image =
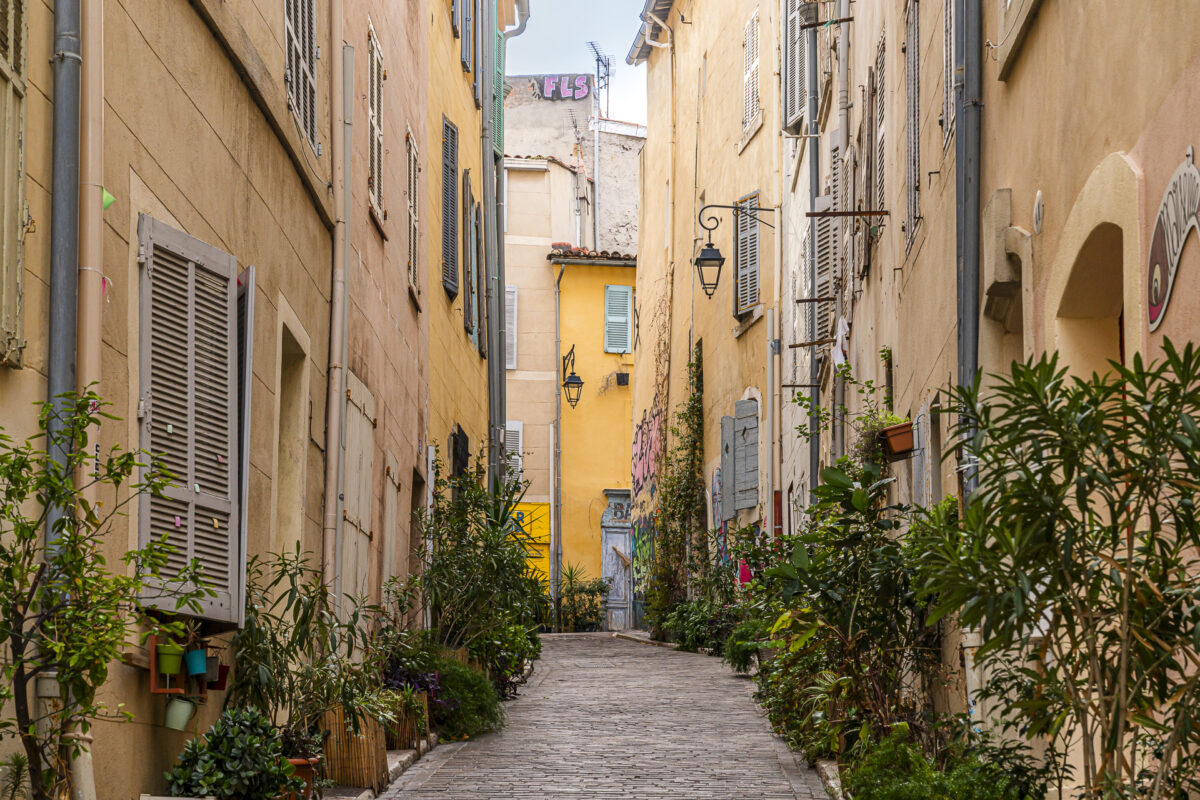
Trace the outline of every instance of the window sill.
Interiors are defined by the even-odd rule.
[[[423,305],[420,296],[419,288],[418,290],[410,281],[408,284],[408,293],[411,301],[419,313],[423,311]]]
[[[373,203],[369,203],[368,208],[369,216],[377,231],[384,241],[388,241],[389,237],[385,229],[383,216]]]
[[[733,332],[734,338],[738,339],[753,327],[757,322],[763,318],[763,305],[760,303],[741,315],[739,324],[734,327]]]
[[[1011,73],[1018,55],[1031,26],[1031,23],[1041,4],[1041,0],[1028,0],[1015,7],[1014,4],[1000,5],[1001,30],[1010,31],[1004,43],[999,46],[997,54],[998,72],[998,79],[1005,82]]]
[[[748,127],[744,129],[743,135],[737,146],[737,153],[740,155],[754,138],[757,133],[763,126],[763,111],[760,109]]]

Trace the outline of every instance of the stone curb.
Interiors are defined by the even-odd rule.
[[[840,772],[836,761],[829,759],[824,759],[817,762],[816,769],[829,796],[835,800],[845,800],[840,780]]]
[[[621,632],[616,632],[612,634],[613,638],[617,638],[642,644],[666,648],[674,650],[678,649],[677,643],[669,642],[662,642]]]

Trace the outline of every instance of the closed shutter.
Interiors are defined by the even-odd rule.
[[[458,131],[453,122],[443,119],[442,177],[442,280],[445,291],[453,298],[457,296],[459,288],[458,253]]]
[[[140,307],[141,443],[159,467],[170,471],[173,483],[160,494],[143,496],[140,503],[139,545],[164,538],[175,550],[167,559],[163,577],[171,578],[193,559],[198,561],[215,596],[202,598],[200,616],[230,623],[240,619],[240,535],[238,321],[237,263],[233,257],[144,215],[139,218],[139,241],[142,258]],[[150,606],[163,598],[145,597]]]
[[[456,38],[460,36],[461,30],[461,12],[463,0],[450,0],[450,11],[452,31]]]
[[[620,285],[606,285],[605,290],[605,313],[604,348],[606,353],[629,353],[632,349],[633,287]]]
[[[504,458],[509,480],[521,480],[523,465],[523,421],[506,421],[504,440]]]
[[[736,201],[739,211],[735,213],[737,238],[735,303],[734,314],[739,315],[750,311],[759,301],[760,250],[759,243],[759,224],[756,212],[750,210],[757,209],[759,196],[755,192]]]
[[[250,450],[251,444],[250,430],[253,377],[253,344],[256,273],[254,265],[250,265],[238,275],[237,284],[237,393],[237,407],[239,415],[238,434],[238,478],[239,526],[234,566],[236,573],[234,583],[234,606],[239,627],[244,620],[244,607],[245,567],[248,550]]]
[[[920,180],[920,107],[919,6],[917,0],[909,0],[906,21],[907,25],[905,55],[906,107],[905,132],[906,138],[906,212],[905,233],[906,251],[911,248],[920,216],[919,202]]]
[[[385,455],[385,470],[383,508],[382,576],[381,587],[398,574],[397,569],[398,543],[402,540],[399,534],[399,494],[401,490],[398,461],[389,450]]]
[[[315,45],[315,17],[314,0],[285,0],[286,82],[289,103],[306,138],[313,147],[317,149]]]
[[[816,225],[816,285],[814,289],[814,298],[834,298],[833,276],[834,238],[832,219],[828,217],[818,217]],[[833,314],[836,308],[836,302],[824,301],[812,304],[816,315],[815,335],[817,340],[828,338],[832,335]],[[827,195],[817,196],[813,208],[817,212],[831,211],[831,198]]]
[[[24,239],[27,215],[25,201],[24,154],[27,78],[25,46],[26,38],[26,0],[0,0],[0,363],[15,367],[22,367],[25,342],[23,333]]]
[[[486,257],[484,245],[483,213],[482,204],[477,202],[474,210],[476,275],[477,283],[477,325],[476,346],[481,357],[487,357],[487,337],[486,333],[488,324],[487,282],[487,272]]]
[[[369,156],[368,188],[370,200],[375,209],[382,215],[384,208],[382,179],[383,163],[382,100],[382,87],[384,72],[381,49],[374,28],[368,23],[369,88],[368,117]]]
[[[755,508],[758,503],[758,468],[759,452],[758,429],[758,401],[753,399],[738,401],[735,405],[734,431],[735,493],[735,506],[736,510]]]
[[[745,25],[743,49],[744,61],[744,90],[743,131],[747,130],[754,121],[759,111],[759,68],[760,64],[759,45],[759,13],[756,9]]]
[[[955,64],[954,54],[955,26],[954,8],[955,0],[944,0],[943,37],[944,52],[943,99],[943,134],[944,146],[948,144],[953,132],[956,115],[956,110],[954,86]]]
[[[495,39],[494,67],[493,108],[492,130],[494,151],[496,155],[502,156],[504,151],[504,116],[506,53],[504,33],[497,31]]]
[[[877,120],[872,112],[863,120],[864,134],[863,153],[865,158],[862,196],[868,210],[878,210],[875,183],[876,172],[879,168],[876,151]],[[881,217],[870,217],[865,220],[867,227],[867,247],[864,248],[862,274],[864,278],[869,272],[872,258],[870,243],[874,240]],[[869,67],[867,79],[867,109],[875,109],[877,101],[876,74],[874,68]]]
[[[410,129],[406,138],[407,164],[407,185],[408,241],[408,275],[410,288],[419,295],[420,291],[419,226],[419,181],[420,165],[418,148],[413,135]]]
[[[474,211],[474,202],[469,170],[464,170],[462,180],[462,226],[463,280],[465,284],[463,315],[464,327],[474,343],[477,327],[477,298],[476,294],[477,284],[474,234],[475,230],[473,215]]]
[[[803,25],[808,16],[805,12],[803,0],[786,0],[784,71],[784,126],[793,132],[798,131],[803,122],[806,113],[807,99],[807,36]]]
[[[886,172],[887,168],[885,134],[885,111],[887,90],[886,73],[885,31],[881,33],[876,55],[875,76],[875,102],[874,107],[875,119],[874,136],[875,134],[874,210],[886,210]],[[881,216],[873,219],[875,225],[881,228],[886,218]]]
[[[473,62],[475,10],[476,0],[457,0],[462,9],[462,20],[460,46],[460,60],[463,71],[471,73]]]
[[[353,372],[347,371],[347,391],[343,525],[340,569],[342,597],[366,598],[369,590],[369,569],[372,534],[373,460],[375,449],[375,399],[365,385]]]
[[[831,174],[830,179],[831,211],[845,211],[844,172],[843,152],[840,145],[842,133],[839,129],[831,138],[832,142],[830,149],[830,164]],[[833,257],[833,279],[836,285],[841,275],[844,257],[842,242],[845,224],[843,218],[833,218],[829,220],[832,233]]]
[[[720,495],[721,509],[721,521],[726,521],[736,517],[735,499],[735,477],[734,418],[730,416],[723,416],[721,420],[721,491]]]
[[[518,326],[517,322],[518,306],[518,290],[516,286],[508,285],[505,289],[505,334],[506,338],[505,345],[506,369],[514,371],[517,367]]]

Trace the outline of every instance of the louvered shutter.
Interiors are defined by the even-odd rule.
[[[832,219],[828,217],[818,217],[816,224],[816,284],[814,291],[814,298],[833,298],[833,277],[834,237]],[[834,311],[836,306],[834,302],[822,300],[822,302],[812,304],[817,322],[815,332],[817,340],[828,338],[832,335],[832,323]],[[816,198],[814,204],[814,212],[831,211],[831,198],[825,194]]]
[[[496,154],[502,156],[504,151],[504,117],[506,53],[505,40],[502,32],[497,31],[495,39],[494,67],[493,108],[492,130],[494,150]]]
[[[241,565],[234,561],[240,559],[238,357],[237,267],[235,258],[143,214],[139,219],[139,239],[142,258],[140,303],[141,445],[174,479],[161,495],[142,496],[139,512],[139,544],[164,538],[176,550],[168,557],[163,576],[170,578],[195,558],[204,570],[204,580],[216,594],[201,600],[200,616],[230,623],[239,619]],[[175,610],[172,600],[148,596],[143,601]]]
[[[369,166],[368,183],[370,200],[377,211],[382,215],[383,209],[383,194],[382,175],[383,169],[382,88],[384,70],[380,45],[373,27],[368,25],[369,61],[369,95],[368,112]]]
[[[840,130],[835,132],[831,138],[830,157],[830,189],[831,211],[846,211],[845,199],[843,150],[840,145],[842,133]],[[829,220],[832,233],[832,244],[833,248],[832,261],[833,278],[835,283],[842,273],[844,254],[842,245],[844,222],[842,218],[833,218]]]
[[[741,198],[736,202],[740,210],[736,215],[736,234],[737,238],[735,295],[734,300],[734,314],[738,315],[748,312],[758,303],[759,297],[760,256],[759,237],[759,224],[756,213],[748,213],[758,207],[758,195],[755,193]]]
[[[463,298],[463,313],[464,329],[470,333],[473,343],[477,328],[476,323],[477,286],[474,238],[474,202],[469,170],[464,170],[462,180],[462,245],[464,293]]]
[[[419,179],[420,165],[418,147],[410,130],[406,139],[408,191],[407,205],[408,217],[408,274],[410,287],[419,295],[420,291],[419,246]]]
[[[743,53],[744,57],[744,91],[743,130],[748,129],[756,118],[759,108],[759,15],[757,9],[747,22],[744,29]]]
[[[506,339],[505,343],[506,369],[513,370],[517,369],[517,338],[518,290],[516,286],[508,285],[505,289],[505,331]]]
[[[452,32],[455,37],[461,36],[461,9],[463,0],[450,0],[450,9]]]
[[[399,466],[397,458],[388,450],[385,454],[384,507],[382,555],[382,579],[381,586],[387,583],[392,577],[397,575],[396,563],[398,554],[399,532],[399,494],[401,489],[399,477]]]
[[[905,232],[906,250],[911,248],[920,215],[919,202],[920,178],[920,150],[919,127],[920,113],[919,6],[917,0],[909,0],[908,6],[905,55],[906,107],[905,132],[906,138],[906,215]]]
[[[458,132],[456,126],[448,120],[443,120],[442,182],[442,279],[445,290],[452,298],[457,296],[459,288],[458,253]]]
[[[792,132],[798,131],[805,117],[807,102],[807,36],[803,25],[808,16],[805,12],[803,0],[786,0],[786,8],[784,52],[784,126]]]
[[[487,337],[486,333],[488,324],[487,281],[487,270],[483,221],[483,211],[482,204],[477,202],[474,207],[475,245],[475,251],[477,291],[476,314],[477,321],[476,334],[476,342],[477,350],[481,357],[487,357]]]
[[[887,210],[886,185],[885,178],[887,169],[885,135],[885,111],[887,90],[886,69],[885,31],[881,35],[877,50],[875,72],[875,125],[874,129],[875,141],[875,154],[874,185],[875,191],[874,210]],[[875,217],[874,224],[878,227],[882,227],[885,217]]]
[[[759,452],[758,429],[758,401],[753,399],[749,399],[736,402],[734,424],[735,506],[737,510],[753,508],[758,505],[758,470]]]
[[[633,287],[624,285],[606,285],[605,290],[605,314],[604,347],[606,353],[630,353],[632,348]]]
[[[374,485],[373,468],[375,449],[375,401],[373,395],[362,381],[351,371],[346,371],[347,387],[344,490],[343,527],[340,568],[342,597],[366,597],[369,590],[369,569],[372,531],[373,489]]]
[[[26,47],[26,0],[0,0],[0,362],[17,368],[22,365],[25,342],[23,333],[24,241],[27,216],[25,196],[24,156],[27,82]]]
[[[735,498],[735,488],[736,476],[734,438],[734,418],[730,416],[723,416],[721,420],[721,470],[722,474],[721,483],[721,521],[726,521],[736,517]]]
[[[504,436],[504,453],[506,469],[510,480],[518,480],[522,479],[523,459],[523,421],[506,421]]]
[[[316,123],[315,24],[314,0],[285,0],[285,17],[286,65],[285,80],[292,109],[306,138],[315,149],[317,145]]]
[[[955,62],[954,55],[955,24],[954,9],[955,0],[944,0],[944,32],[943,42],[944,48],[943,135],[944,145],[948,143],[952,135],[956,116],[956,109],[954,89]]]
[[[244,622],[244,608],[245,568],[248,550],[250,453],[251,441],[250,431],[253,376],[253,344],[256,273],[254,265],[250,265],[238,275],[237,284],[237,380],[237,406],[239,415],[238,434],[238,475],[239,527],[235,557],[234,606],[239,627]]]
[[[475,12],[475,0],[458,0],[462,10],[462,23],[460,45],[460,60],[462,68],[465,72],[471,72],[473,60]]]

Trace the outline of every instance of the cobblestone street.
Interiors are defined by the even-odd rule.
[[[473,800],[477,798],[719,798],[730,800],[809,800],[826,797],[816,773],[794,759],[752,701],[750,681],[735,676],[719,659],[636,643],[607,634],[545,636],[543,655],[519,699],[506,704],[508,725],[500,732],[471,742],[440,745],[408,771],[382,796],[388,800]]]

